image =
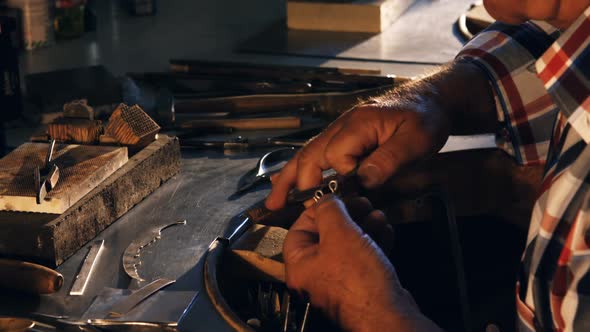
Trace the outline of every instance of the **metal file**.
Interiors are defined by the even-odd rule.
[[[90,248],[74,281],[71,289],[69,295],[83,295],[87,285],[101,255],[104,245],[104,240],[99,240],[94,242]]]

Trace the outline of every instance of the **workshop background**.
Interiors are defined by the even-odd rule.
[[[0,0],[0,157],[0,256],[0,330],[36,331],[63,330],[303,331],[338,330],[332,324],[285,288],[280,243],[300,208],[301,198],[279,216],[263,210],[260,203],[270,189],[268,175],[278,170],[298,149],[336,117],[361,101],[447,64],[472,36],[494,21],[475,0],[169,0]],[[432,164],[420,165],[396,187],[389,187],[380,192],[365,192],[387,213],[397,232],[391,257],[404,284],[414,294],[422,310],[448,331],[510,331],[514,329],[513,286],[526,231],[522,218],[529,210],[539,169],[522,171],[522,179],[509,175],[517,166],[495,149],[493,134],[467,137],[452,137]],[[344,195],[347,191],[329,186],[330,177],[323,188]],[[493,199],[498,192],[510,192],[499,201]],[[502,237],[502,247],[490,241]]]

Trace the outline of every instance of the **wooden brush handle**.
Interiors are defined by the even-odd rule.
[[[35,294],[48,294],[56,292],[62,287],[64,279],[62,275],[54,270],[37,264],[22,261],[6,259],[0,259],[0,287]]]
[[[256,118],[234,119],[217,119],[197,120],[187,121],[180,126],[183,128],[199,128],[208,127],[206,128],[215,127],[227,127],[239,130],[277,129],[292,129],[301,127],[301,119],[298,117],[267,117],[265,118]]]

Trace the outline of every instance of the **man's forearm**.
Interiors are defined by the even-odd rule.
[[[492,90],[487,78],[481,69],[470,63],[453,63],[428,76],[403,85],[381,97],[375,98],[374,102],[380,103],[395,102],[421,104],[420,108],[426,111],[441,113],[436,116],[443,121],[447,121],[451,135],[465,135],[487,133],[492,133],[496,130],[497,118]]]
[[[470,63],[456,63],[440,72],[440,77],[437,82],[433,83],[439,91],[439,103],[445,112],[450,115],[451,129],[451,134],[458,135],[464,135],[486,133],[493,133],[496,129],[497,121],[496,109],[491,86],[487,78],[481,69]]]

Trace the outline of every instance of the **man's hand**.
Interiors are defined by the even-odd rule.
[[[289,161],[280,173],[272,178],[273,187],[265,205],[272,210],[276,210],[284,206],[288,192],[295,186],[301,190],[308,189],[319,184],[322,179],[322,171],[332,168],[342,175],[354,170],[358,166],[358,174],[366,187],[371,188],[382,184],[401,167],[434,154],[443,146],[450,134],[464,135],[494,132],[497,122],[492,91],[485,75],[479,67],[469,63],[458,62],[420,80],[401,86],[382,96],[376,98],[345,113],[334,122],[323,132],[312,140]]]
[[[287,285],[302,294],[309,296],[312,305],[321,309],[344,329],[354,331],[382,331],[386,330],[411,331],[435,331],[439,328],[420,313],[410,294],[402,288],[392,265],[374,241],[352,220],[343,203],[332,195],[326,195],[316,204],[306,210],[291,228],[284,243],[283,254],[285,260]],[[353,213],[362,221],[360,225],[370,225],[374,228],[385,220],[381,212],[357,201]]]
[[[322,179],[322,171],[332,168],[341,174],[349,173],[359,165],[357,173],[365,187],[373,188],[383,183],[402,166],[437,152],[445,143],[449,133],[448,121],[429,109],[426,103],[393,99],[386,102],[361,105],[343,115],[329,126],[326,130],[312,140],[287,163],[279,175],[273,179],[273,189],[266,202],[268,208],[273,210],[281,208],[285,203],[287,192],[295,186],[303,191],[319,184]]]

